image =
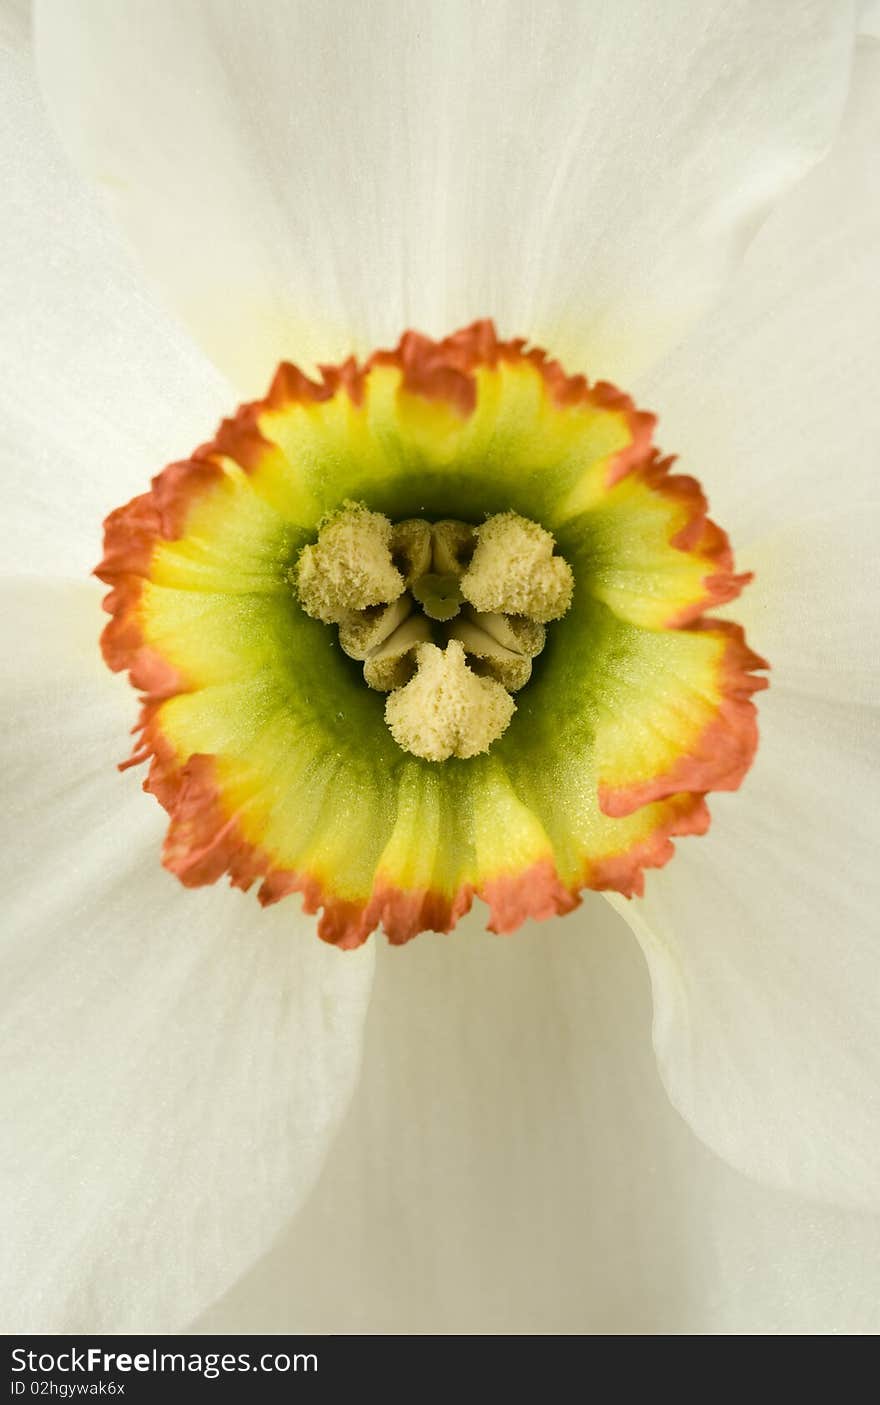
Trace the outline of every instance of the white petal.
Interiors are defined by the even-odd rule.
[[[674,1103],[710,1146],[740,1169],[776,1184],[851,1204],[880,1205],[880,973],[877,794],[880,783],[877,714],[856,703],[828,702],[788,690],[780,680],[761,701],[762,739],[755,765],[739,794],[712,798],[713,826],[707,838],[682,845],[669,867],[649,877],[645,901],[618,905],[643,942],[654,985],[656,1047],[662,1075]]]
[[[373,964],[369,949],[348,960],[319,942],[293,902],[263,913],[252,898],[224,889],[188,893],[158,866],[162,812],[113,764],[123,747],[124,686],[105,673],[94,642],[98,606],[89,588],[31,583],[3,589],[3,613],[10,626],[7,679],[0,723],[8,792],[4,805],[3,1122],[7,1143],[2,1184],[4,1267],[10,1278],[2,1315],[8,1330],[21,1332],[178,1330],[263,1252],[312,1187],[356,1079]]]
[[[507,938],[489,938],[474,917],[456,938],[420,937],[403,951],[381,951],[368,1027],[364,1076],[315,1193],[277,1249],[194,1327],[196,1331],[473,1334],[602,1334],[871,1332],[880,1327],[880,1220],[818,1208],[755,1185],[726,1167],[693,1137],[669,1104],[657,1077],[650,1041],[650,994],[642,961],[628,932],[595,897],[575,915]]]
[[[875,38],[880,38],[880,0],[861,0],[859,11],[860,31]]]
[[[84,167],[101,182],[150,270],[219,365],[249,390],[260,390],[278,357],[325,360],[394,340],[407,325],[441,334],[477,316],[494,316],[504,331],[543,341],[592,372],[625,378],[675,341],[711,299],[775,198],[808,169],[833,136],[847,81],[854,10],[836,0],[729,6],[724,0],[661,7],[651,0],[397,3],[242,5],[232,0],[156,0],[134,9],[104,0],[41,0],[37,11],[41,72],[63,136]]]
[[[31,22],[31,0],[6,0],[0,11],[0,46],[21,45],[26,43]]]
[[[756,245],[721,317],[657,378],[657,405],[672,404],[674,427],[695,425],[683,466],[712,465],[704,477],[721,520],[755,539],[742,561],[756,570],[756,582],[732,611],[749,626],[751,642],[772,661],[771,689],[761,700],[761,741],[756,766],[738,795],[714,797],[712,833],[697,844],[685,843],[669,868],[649,878],[645,903],[621,906],[645,942],[657,1001],[655,1038],[664,1078],[675,1103],[712,1147],[751,1174],[848,1202],[880,1202],[880,944],[878,940],[878,688],[877,537],[880,515],[875,466],[880,420],[875,382],[880,350],[880,196],[876,156],[880,117],[880,46],[860,52],[852,100],[839,148],[777,212]]]
[[[0,146],[3,198],[0,250],[0,472],[5,486],[3,572],[83,575],[100,557],[101,521],[110,510],[147,486],[150,477],[170,461],[181,458],[210,436],[220,416],[234,408],[235,394],[149,292],[105,209],[69,168],[38,94],[25,28],[11,25],[0,32],[0,87],[4,96]]]
[[[771,686],[849,705],[880,707],[880,554],[880,502],[854,507],[831,506],[822,516],[798,519],[738,555],[736,564],[755,571],[755,581],[726,612],[745,626],[750,643],[771,662]]]
[[[701,478],[717,519],[741,545],[756,542],[794,520],[880,500],[876,468],[880,421],[877,375],[880,352],[880,44],[867,39],[859,45],[848,107],[839,139],[827,159],[774,210],[720,304],[677,353],[638,386],[638,399],[660,414],[659,438],[665,449],[680,454],[680,468]]]

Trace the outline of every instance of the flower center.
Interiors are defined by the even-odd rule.
[[[754,693],[767,684],[739,626],[711,614],[747,584],[695,478],[680,474],[653,443],[655,418],[610,384],[573,374],[519,338],[502,342],[486,320],[437,341],[406,331],[397,347],[322,369],[320,382],[282,362],[265,398],[240,407],[210,441],[158,474],[149,490],[108,516],[100,578],[110,585],[104,657],[144,695],[135,752],[125,765],[150,761],[145,786],[170,813],[162,862],[189,887],[226,875],[268,904],[301,892],[305,911],[323,910],[318,933],[341,947],[356,947],[380,924],[397,944],[426,929],[450,931],[476,896],[488,904],[490,929],[510,932],[526,920],[572,911],[585,888],[640,895],[646,870],[667,863],[677,838],[706,832],[708,791],[737,789],[758,744]]]
[[[430,761],[472,757],[485,752],[504,733],[517,707],[510,695],[525,686],[545,641],[545,625],[565,614],[571,602],[574,581],[568,563],[556,553],[554,537],[538,524],[512,512],[496,514],[477,526],[460,521],[410,519],[397,523],[361,504],[347,502],[322,523],[316,542],[303,548],[291,577],[305,613],[338,629],[342,650],[362,664],[367,686],[389,694],[384,717],[393,738],[404,751]]]

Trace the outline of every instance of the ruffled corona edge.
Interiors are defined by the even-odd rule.
[[[767,684],[752,671],[768,666],[747,647],[739,626],[706,618],[705,610],[735,598],[750,577],[735,574],[728,538],[711,520],[697,480],[675,473],[651,443],[655,420],[612,386],[566,375],[558,364],[520,339],[500,343],[490,322],[482,321],[439,342],[408,331],[394,351],[378,351],[365,363],[322,368],[319,382],[282,363],[265,400],[243,406],[208,443],[154,478],[150,491],[110,514],[105,523],[105,555],[95,574],[112,587],[104,602],[111,617],[101,639],[105,659],[143,694],[136,749],[124,766],[150,761],[145,785],[171,816],[162,861],[187,887],[212,883],[225,874],[240,889],[257,884],[262,905],[298,891],[306,912],[321,912],[319,936],[342,947],[357,946],[381,924],[392,943],[403,943],[424,929],[450,931],[478,895],[488,904],[490,930],[511,933],[528,918],[544,918],[575,909],[585,888],[642,894],[645,868],[662,866],[673,856],[673,838],[704,833],[708,826],[707,791],[736,789],[752,761],[758,740],[753,693]],[[498,815],[471,815],[467,856],[440,852],[441,838],[429,863],[418,853],[425,837],[400,802],[364,874],[348,885],[322,861],[291,862],[278,844],[265,841],[225,757],[182,743],[166,715],[166,703],[197,693],[204,681],[182,652],[172,659],[155,601],[174,594],[166,582],[196,568],[212,582],[218,569],[197,512],[222,494],[256,492],[261,510],[312,534],[324,510],[364,484],[330,483],[314,453],[297,460],[303,424],[316,441],[348,432],[383,446],[391,433],[418,452],[439,478],[456,459],[456,436],[478,431],[481,414],[502,423],[511,394],[533,397],[537,381],[544,401],[530,412],[539,436],[542,416],[560,433],[560,455],[575,446],[582,464],[533,515],[576,539],[581,527],[590,535],[589,612],[624,633],[629,659],[644,657],[645,686],[630,699],[628,675],[599,688],[590,738],[595,813],[577,815],[591,842],[562,842],[567,794],[541,804],[526,792],[517,768],[515,731],[474,769],[475,786],[496,799]],[[662,656],[666,676],[681,679],[684,702],[666,715],[652,696],[652,652],[669,640]],[[410,766],[397,777],[426,803],[435,782]],[[168,544],[196,543],[171,567],[157,564]],[[642,554],[629,568],[624,556],[635,534]],[[637,745],[629,744],[620,713],[630,717]],[[425,407],[439,409],[440,420],[424,423]],[[381,396],[379,390],[390,374],[394,394]],[[353,827],[339,849],[360,842]],[[339,462],[338,445],[329,444],[328,462]],[[654,587],[652,552],[664,592]],[[287,438],[294,415],[300,440]],[[528,433],[524,433],[523,462],[529,463]]]

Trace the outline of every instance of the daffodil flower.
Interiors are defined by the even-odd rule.
[[[31,1330],[182,1327],[236,1280],[312,1192],[376,1037],[363,1041],[381,929],[402,1011],[438,1001],[453,1027],[486,984],[464,947],[484,951],[481,925],[506,935],[478,1020],[501,1071],[522,1028],[533,1042],[510,1058],[508,1098],[595,1077],[596,1042],[550,1032],[603,1026],[602,1004],[639,983],[619,954],[632,928],[651,972],[657,1064],[670,1098],[700,1137],[739,1171],[787,1189],[866,1208],[880,1196],[871,813],[876,620],[867,579],[878,507],[869,461],[876,416],[876,213],[877,46],[854,44],[854,13],[837,4],[726,7],[583,4],[284,6],[42,3],[37,6],[36,57],[43,93],[70,154],[103,189],[148,272],[143,278],[53,146],[15,20],[9,22],[11,233],[4,400],[17,487],[9,493],[10,698],[4,734],[15,770],[7,850],[16,1149],[11,1263],[18,1319]],[[97,655],[95,595],[85,580],[104,516],[105,660],[142,694],[138,716]],[[562,1108],[590,1140],[627,1111],[574,1098]],[[526,1137],[541,1142],[541,1092]],[[519,1021],[494,1010],[514,990]]]

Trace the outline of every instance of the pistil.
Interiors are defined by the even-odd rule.
[[[459,588],[458,577],[453,573],[443,574],[428,572],[412,585],[412,594],[429,618],[436,621],[446,621],[458,615],[464,598]]]

